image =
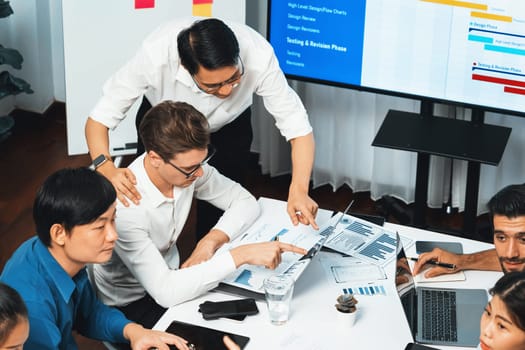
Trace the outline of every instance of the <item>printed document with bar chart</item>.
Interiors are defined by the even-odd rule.
[[[292,244],[308,250],[315,246],[324,237],[320,235],[322,229],[330,220],[333,211],[319,209],[315,220],[321,229],[317,231],[310,226],[303,225],[293,226],[286,210],[287,202],[262,197],[258,201],[261,208],[261,213],[259,217],[246,232],[237,237],[231,244],[225,245],[220,249],[228,249],[245,244],[272,241],[278,238],[279,241]],[[311,261],[311,259],[301,259],[302,255],[289,252],[282,253],[280,264],[274,271],[261,266],[243,265],[221,283],[219,289],[225,290],[224,284],[253,292],[259,294],[263,293],[263,280],[267,277],[277,274],[287,274],[296,281]]]
[[[341,222],[325,243],[324,246],[339,252],[358,258],[367,262],[382,266],[386,264],[395,257],[396,245],[396,232],[387,230],[383,227],[350,215],[345,215]]]

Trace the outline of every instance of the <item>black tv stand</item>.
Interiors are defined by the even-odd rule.
[[[463,216],[463,222],[462,235],[475,239],[479,180],[481,164],[498,165],[500,161],[511,132],[511,128],[499,126],[484,124],[484,112],[480,110],[473,110],[471,121],[452,119],[434,116],[432,103],[424,100],[421,105],[421,113],[415,113],[393,110],[389,110],[372,144],[373,146],[417,152],[417,168],[414,209],[411,225],[422,228],[427,228],[425,221],[425,212],[427,203],[430,155],[435,155],[468,161],[467,184],[466,188],[465,209]]]

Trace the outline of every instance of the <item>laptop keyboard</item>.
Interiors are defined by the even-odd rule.
[[[423,309],[422,336],[424,340],[441,341],[457,341],[456,299],[456,293],[452,291],[428,290],[422,290],[420,295],[423,299]]]

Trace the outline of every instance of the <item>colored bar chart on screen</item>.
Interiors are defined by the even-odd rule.
[[[344,288],[342,290],[344,294],[352,294],[357,295],[372,296],[387,295],[386,291],[383,285],[363,285],[361,286],[355,286]]]
[[[525,74],[516,73],[509,70],[505,71],[494,69],[479,68],[474,66],[472,69],[473,70],[472,79],[473,81],[477,81],[495,84],[503,85],[503,92],[511,94],[525,95]],[[483,74],[476,73],[476,71],[487,72]],[[496,74],[499,76],[487,75],[493,73],[491,74]],[[521,78],[521,80],[515,79],[517,78]]]
[[[525,51],[524,49],[520,49],[504,46],[488,44],[484,46],[484,49],[488,51],[494,51],[507,54],[520,55],[525,55]]]
[[[521,71],[516,69],[513,69],[508,67],[504,67],[504,69],[486,68],[481,66],[476,63],[472,66],[472,71],[474,72],[478,71],[495,73],[497,74],[504,75],[510,78],[523,78],[525,81],[525,74],[521,73]]]
[[[523,20],[519,16],[513,20],[512,11],[501,6],[498,10],[500,14],[472,11],[470,16],[474,18],[469,25],[467,38],[472,44],[479,43],[476,50],[471,52],[484,59],[473,63],[471,78],[473,82],[485,83],[502,85],[500,92],[508,96],[524,95],[525,85],[525,79],[524,68],[520,60],[525,54],[525,37],[522,27]]]
[[[494,40],[494,38],[482,36],[469,34],[468,39],[469,41],[473,41],[492,44]]]
[[[488,19],[497,21],[508,22],[512,22],[512,17],[510,16],[494,14],[482,12],[474,11],[471,12],[471,17],[477,18]]]
[[[489,82],[499,84],[515,86],[521,87],[525,87],[525,81],[521,81],[509,79],[501,78],[490,76],[478,74],[472,74],[472,79],[475,80]]]
[[[444,5],[446,5],[471,9],[483,10],[487,11],[488,7],[486,4],[471,2],[463,1],[449,0],[421,0],[422,2],[426,2]]]
[[[506,54],[521,55],[525,55],[525,50],[522,49],[521,43],[513,42],[510,40],[498,40],[503,36],[508,36],[518,38],[523,38],[523,35],[501,32],[489,29],[500,29],[496,22],[501,22],[509,24],[513,24],[514,18],[508,10],[503,7],[499,8],[482,3],[448,0],[419,0],[422,2],[435,3],[433,4],[446,5],[474,10],[469,13],[472,20],[467,39],[472,42],[479,42],[484,44],[483,49],[487,51],[492,51]],[[478,35],[471,32],[476,31],[484,32],[484,35]],[[523,23],[523,19],[518,18],[517,23]],[[496,38],[492,35],[485,34],[495,34]]]
[[[505,86],[504,88],[504,92],[514,94],[525,95],[525,89],[521,89],[509,86]]]
[[[495,45],[495,42],[501,42],[502,38],[505,42],[512,43],[511,45],[518,45],[522,46],[523,44],[518,43],[513,43],[513,39],[514,40],[525,39],[525,36],[523,35],[507,32],[496,31],[492,30],[485,30],[471,27],[469,30],[468,40],[470,41],[484,43],[482,44],[487,44],[481,47],[485,50],[509,54],[523,55],[525,54],[525,50],[507,46]]]
[[[489,34],[493,34],[497,35],[506,36],[510,38],[525,38],[525,35],[513,33],[511,32],[507,32],[492,30],[482,29],[473,27],[469,27],[468,31],[470,32],[468,33],[475,32],[479,32],[485,34],[483,35]]]

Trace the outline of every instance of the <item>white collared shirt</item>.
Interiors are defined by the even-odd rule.
[[[174,187],[173,198],[166,198],[150,180],[144,167],[144,154],[135,160],[129,167],[137,178],[137,189],[142,197],[139,205],[130,204],[128,208],[117,202],[116,226],[119,237],[116,243],[112,258],[108,263],[94,266],[95,278],[100,298],[105,304],[123,306],[143,297],[147,291],[161,306],[168,307],[189,300],[213,288],[222,280],[236,269],[232,256],[228,251],[218,253],[206,262],[184,269],[178,269],[180,262],[179,252],[175,243],[185,224],[190,211],[193,197],[206,201],[226,211],[214,227],[226,233],[232,239],[247,229],[259,214],[259,206],[254,197],[242,186],[217,172],[212,166],[204,165],[204,174],[189,186],[184,188]]]
[[[239,84],[228,98],[222,99],[199,90],[188,71],[180,65],[177,47],[177,36],[181,30],[190,26],[196,18],[171,21],[158,28],[145,39],[135,56],[107,80],[103,88],[103,96],[91,112],[90,117],[111,129],[119,124],[132,104],[144,94],[153,106],[165,100],[188,102],[207,117],[212,133],[237,118],[244,110],[251,106],[254,93],[262,97],[267,110],[275,118],[276,124],[282,135],[288,140],[309,134],[312,130],[306,111],[298,95],[290,88],[280,67],[271,45],[258,32],[243,24],[230,22],[226,23],[234,32],[238,40],[245,71]]]

